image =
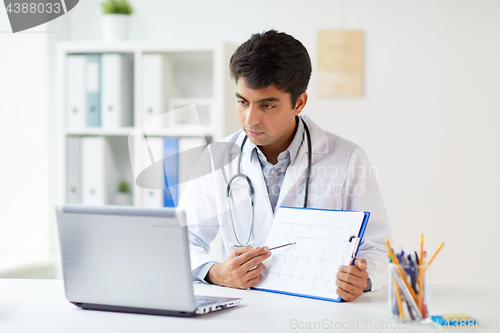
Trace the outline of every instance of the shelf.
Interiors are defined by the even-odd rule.
[[[137,42],[131,41],[121,42],[105,43],[98,41],[94,42],[90,41],[73,41],[69,42],[62,42],[58,44],[59,50],[67,54],[94,53],[111,53],[115,52],[124,53],[132,53],[136,52],[145,53],[157,53],[180,52],[211,52],[220,47],[222,47],[223,43],[188,44],[167,45],[167,43],[162,44],[155,42]]]
[[[147,136],[155,136],[178,137],[187,137],[214,136],[214,130],[210,128],[203,128],[203,133],[200,133],[200,128],[197,126],[181,126],[174,128],[169,128],[152,130],[148,131]]]
[[[101,128],[95,127],[97,128],[66,128],[66,135],[73,136],[85,136],[89,135],[94,136],[129,136],[135,128],[131,127],[127,127],[112,129]]]
[[[131,127],[125,127],[123,128],[112,129],[96,128],[87,128],[75,129],[77,128],[66,129],[66,135],[71,136],[130,136],[135,128]],[[199,126],[181,126],[174,128],[157,129],[148,131],[147,135],[150,136],[179,137],[200,137],[201,135]],[[213,136],[215,131],[211,128],[203,128],[203,136]],[[142,130],[139,134],[142,135]]]
[[[240,128],[234,108],[234,81],[230,78],[228,62],[237,46],[222,42],[197,44],[181,43],[128,41],[112,43],[103,43],[99,41],[70,41],[57,44],[58,61],[56,65],[57,81],[58,119],[57,134],[61,139],[57,146],[58,202],[66,202],[69,189],[79,189],[80,197],[74,200],[81,202],[84,178],[82,174],[103,161],[115,171],[103,175],[101,182],[106,193],[113,190],[110,178],[125,179],[131,184],[135,184],[135,178],[148,164],[150,156],[142,136],[146,135],[159,142],[158,138],[172,137],[181,138],[203,138],[208,143],[219,140]],[[68,81],[76,77],[68,74],[67,56],[89,54],[118,53],[127,54],[133,61],[133,121],[125,123],[130,126],[116,128],[84,127],[85,120],[77,122],[81,127],[68,127]],[[96,162],[85,164],[86,170],[82,170],[81,155],[82,143],[95,142],[90,137],[105,138],[105,144],[109,149],[97,158]],[[148,123],[153,117],[191,105],[197,105],[198,120],[192,110],[178,114],[172,112],[157,123]],[[145,192],[133,185],[135,207],[145,205]],[[158,75],[147,76],[151,61],[159,66]],[[159,95],[151,96],[154,88],[161,90]],[[198,140],[183,140],[185,145]],[[159,156],[163,154],[160,143]],[[149,87],[145,82],[154,82]],[[92,155],[86,149],[87,157]],[[72,173],[68,172],[71,167]]]

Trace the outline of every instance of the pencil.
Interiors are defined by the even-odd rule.
[[[422,313],[423,301],[423,275],[419,275],[417,279],[418,289],[419,287],[418,294],[418,300],[417,305],[420,312]]]
[[[394,254],[392,250],[388,239],[386,237],[386,244],[388,249],[388,253],[391,259],[396,266],[395,267],[400,276],[410,292],[415,301],[416,303],[417,301],[417,297],[415,292],[412,287],[408,282],[405,275],[400,266],[400,264],[398,260]]]
[[[422,233],[420,236],[420,250],[419,265],[423,265],[423,249],[424,237]]]
[[[398,285],[395,277],[393,277],[394,286],[396,295],[397,303],[398,308],[400,316],[403,319],[405,319],[404,311],[402,305],[401,297]]]
[[[426,266],[427,267],[431,264],[434,259],[441,249],[443,247],[444,243],[445,242],[441,242],[438,247],[437,249],[431,258]]]
[[[427,264],[426,267],[421,270],[421,272],[419,272],[419,275],[423,275],[428,268],[439,252],[443,246],[444,244],[444,242],[441,242],[438,246],[438,247],[433,255]]]
[[[445,242],[441,242],[438,246],[437,250],[435,252],[425,267],[420,269],[419,272],[417,280],[419,285],[418,306],[420,311],[422,311],[423,307],[423,276],[425,272],[428,268],[443,246]]]
[[[418,289],[418,300],[417,304],[420,312],[422,313],[423,295],[423,287],[422,278],[421,271],[423,263],[423,252],[424,236],[422,233],[420,236],[420,253],[419,260],[418,275],[417,279]]]

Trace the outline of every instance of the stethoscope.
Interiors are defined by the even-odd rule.
[[[252,237],[254,218],[254,190],[251,181],[248,176],[240,172],[241,164],[241,160],[244,146],[249,136],[245,136],[242,142],[238,162],[237,172],[230,180],[227,185],[226,196],[228,201],[229,211],[233,232],[238,245],[232,243],[228,243],[230,248],[238,247],[253,246],[255,245],[255,241],[250,241],[251,235]],[[250,214],[250,230],[247,241],[243,245],[239,240],[235,230],[231,206],[231,191],[230,191],[232,182],[239,177],[241,177],[245,179],[248,185],[248,189],[250,198],[251,213]],[[312,144],[309,129],[304,119],[300,118],[302,120],[307,138],[308,150],[308,162],[306,180],[305,193],[303,207],[307,208],[309,185],[311,171],[312,157]]]

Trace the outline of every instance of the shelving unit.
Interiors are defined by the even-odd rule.
[[[203,115],[202,125],[203,135],[210,141],[217,141],[240,128],[235,111],[234,89],[235,85],[229,74],[229,58],[237,47],[226,43],[199,45],[169,45],[165,43],[149,43],[127,42],[111,44],[105,44],[98,42],[63,42],[58,44],[56,49],[57,101],[57,171],[57,186],[56,203],[67,203],[68,186],[67,181],[67,139],[73,137],[105,137],[109,144],[113,161],[119,165],[116,176],[132,184],[133,206],[143,207],[143,191],[135,183],[133,170],[144,170],[143,154],[145,149],[143,135],[130,135],[147,120],[148,109],[144,102],[144,59],[150,55],[161,55],[166,64],[163,69],[165,82],[163,92],[163,112],[192,103],[200,107],[199,114]],[[68,128],[67,123],[67,55],[115,53],[132,55],[133,63],[133,126],[114,128],[90,127]],[[148,137],[200,137],[200,126],[189,125],[189,115],[183,115],[178,120],[168,116],[166,126],[148,130]],[[213,250],[218,253],[222,248]]]
[[[145,55],[156,54],[161,55],[169,65],[168,72],[171,86],[165,92],[164,111],[170,111],[172,107],[194,104],[199,108],[209,105],[210,122],[202,125],[204,135],[211,141],[219,140],[238,129],[239,125],[234,109],[234,82],[230,79],[228,67],[229,59],[236,47],[227,43],[199,45],[167,45],[163,43],[140,43],[128,42],[112,44],[105,44],[98,42],[62,42],[57,45],[58,78],[57,83],[59,134],[57,160],[59,180],[57,202],[66,202],[66,138],[74,136],[128,137],[136,127],[144,123],[143,84],[143,59]],[[132,54],[134,63],[133,86],[134,105],[133,110],[134,126],[117,128],[86,127],[82,128],[67,128],[66,123],[66,102],[67,94],[66,63],[65,59],[68,55],[85,54],[90,53],[104,54],[111,53]],[[148,131],[148,136],[165,137],[191,137],[200,135],[199,126],[192,126],[169,119],[171,123],[163,128],[156,128]],[[143,147],[140,137],[134,139],[132,163],[137,170],[143,168],[141,156]],[[134,184],[134,206],[142,206],[141,191]],[[132,184],[136,182],[132,179],[128,179]]]

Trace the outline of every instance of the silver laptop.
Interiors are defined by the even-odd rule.
[[[72,303],[84,309],[88,309],[176,316],[188,316],[207,313],[238,305],[242,299],[194,296],[189,254],[189,248],[184,211],[173,208],[152,209],[117,206],[92,206],[67,204],[56,206],[56,211],[66,297]]]

